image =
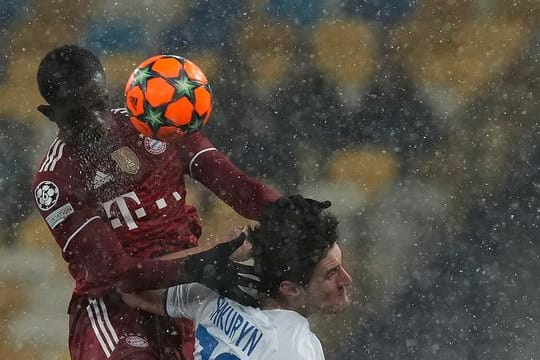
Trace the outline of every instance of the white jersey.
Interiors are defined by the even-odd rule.
[[[293,311],[279,309],[267,310],[243,306],[218,294],[202,285],[194,283],[176,286],[168,289],[166,293],[165,304],[165,310],[170,317],[186,317],[195,321],[196,329],[195,360],[253,360],[266,359],[282,360],[286,359],[305,360],[324,360],[323,350],[320,341],[310,329],[307,319]]]

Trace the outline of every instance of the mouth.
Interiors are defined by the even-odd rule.
[[[338,296],[340,299],[344,299],[346,301],[350,300],[349,299],[348,295],[347,290],[346,288],[340,288],[338,292]]]

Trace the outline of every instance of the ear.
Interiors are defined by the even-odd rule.
[[[282,296],[288,299],[296,298],[301,294],[301,290],[299,285],[293,282],[286,280],[285,280],[280,283],[280,292]]]
[[[47,117],[49,119],[54,122],[54,109],[52,106],[48,105],[39,105],[37,108],[37,110]]]

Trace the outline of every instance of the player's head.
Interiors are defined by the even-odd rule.
[[[253,255],[255,262],[255,271],[261,279],[263,291],[270,297],[286,307],[297,311],[304,315],[316,312],[327,313],[339,312],[349,304],[347,288],[353,281],[342,265],[342,253],[337,241],[337,219],[332,213],[326,210],[327,204],[297,196],[293,196],[278,206],[270,206],[258,226],[251,230],[250,239],[253,245]]]
[[[91,51],[76,45],[64,45],[54,49],[45,55],[39,65],[37,73],[37,80],[40,93],[49,105],[42,105],[38,107],[39,111],[58,124],[61,129],[66,132],[67,138],[77,143],[83,144],[102,137],[107,126],[108,93],[106,86],[104,69],[99,59]]]
[[[104,69],[99,59],[93,53],[86,49],[76,45],[64,45],[54,49],[45,55],[38,67],[37,78],[39,90],[42,96],[50,105],[57,106],[71,106],[90,107],[98,105],[107,94]]]

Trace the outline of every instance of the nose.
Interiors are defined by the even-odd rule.
[[[340,282],[341,286],[347,286],[351,285],[353,280],[350,274],[343,268],[341,268],[340,271]]]

